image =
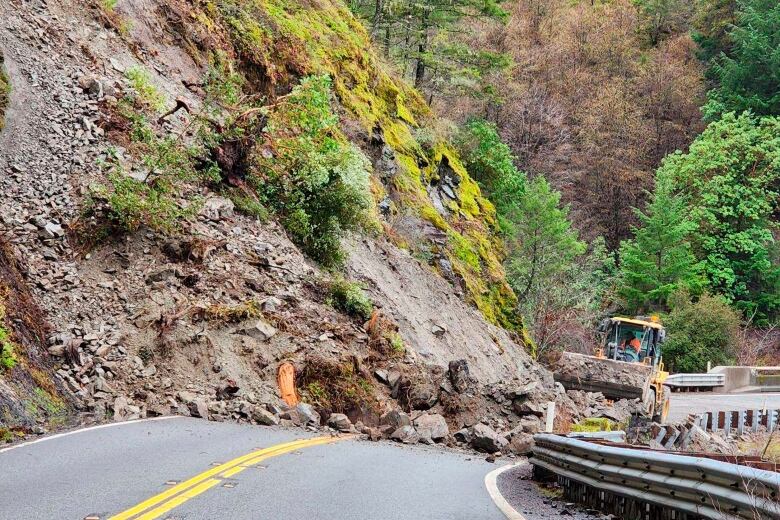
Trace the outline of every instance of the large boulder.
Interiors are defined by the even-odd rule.
[[[409,404],[413,410],[427,410],[433,407],[438,400],[438,387],[430,383],[425,382],[414,384],[410,389],[408,395]]]
[[[538,433],[542,428],[541,420],[537,417],[533,415],[520,418],[519,425],[523,433],[532,434]]]
[[[409,425],[405,425],[397,429],[390,435],[390,439],[407,444],[416,444],[421,440],[420,436],[413,426]]]
[[[472,436],[470,443],[473,448],[490,453],[494,453],[502,450],[503,447],[507,445],[508,441],[497,433],[490,427],[482,423],[480,423],[470,428],[471,438]]]
[[[352,424],[348,417],[344,414],[338,413],[334,413],[329,416],[328,421],[328,425],[332,428],[341,432],[348,432],[352,430]]]
[[[449,429],[444,417],[438,414],[424,414],[414,420],[414,426],[422,439],[429,439],[435,442],[441,441],[446,438],[449,433]]]
[[[393,431],[403,426],[411,425],[411,420],[407,414],[401,411],[396,410],[392,410],[387,412],[380,417],[380,425],[392,427]]]
[[[508,447],[509,451],[518,455],[528,455],[531,451],[534,445],[534,439],[533,435],[525,433],[515,433],[511,438]]]
[[[320,414],[310,404],[304,403],[300,403],[292,408],[286,409],[281,415],[282,419],[290,421],[296,425],[301,426],[320,426]]]
[[[249,414],[252,420],[259,424],[269,426],[278,425],[280,421],[278,417],[274,414],[264,408],[260,406],[252,406],[249,410]]]

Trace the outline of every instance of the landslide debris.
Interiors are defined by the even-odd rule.
[[[571,398],[524,352],[524,329],[515,312],[516,300],[504,279],[494,211],[446,141],[419,138],[435,121],[419,95],[390,75],[370,49],[366,31],[340,2],[225,1],[216,4],[155,0],[146,3],[122,2],[107,17],[98,5],[86,10],[77,2],[0,5],[0,45],[21,75],[13,81],[25,98],[0,138],[0,218],[26,266],[14,289],[38,301],[51,325],[27,348],[35,353],[45,344],[54,361],[54,391],[66,387],[85,417],[96,421],[123,420],[175,413],[211,419],[360,431],[371,437],[468,445],[479,449],[528,450],[528,435],[539,429],[548,401],[557,401],[563,422],[581,415]],[[332,78],[341,133],[372,159],[372,189],[382,233],[352,242],[346,274],[360,282],[385,326],[372,330],[364,300],[351,296],[356,312],[349,316],[332,305],[333,276],[311,262],[280,226],[247,197],[230,197],[242,188],[249,157],[264,153],[246,141],[217,163],[227,170],[209,182],[183,181],[170,197],[193,210],[169,233],[142,226],[131,232],[99,226],[101,219],[85,216],[95,187],[119,170],[145,179],[150,165],[138,158],[129,117],[117,118],[119,104],[130,95],[162,110],[139,128],[170,144],[194,139],[191,123],[204,109],[204,81],[216,55],[231,61],[252,90],[243,93],[270,104],[282,102],[302,77],[325,74]],[[280,398],[275,378],[282,362],[295,365],[302,403],[289,407]],[[208,121],[215,129],[225,121]]]

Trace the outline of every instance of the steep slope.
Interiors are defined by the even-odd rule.
[[[325,413],[340,411],[371,425],[387,408],[430,408],[447,414],[455,430],[483,419],[501,429],[511,429],[523,414],[540,415],[545,402],[555,398],[565,407],[571,403],[524,351],[522,325],[514,311],[516,301],[504,278],[493,210],[448,144],[434,133],[435,118],[413,90],[393,79],[371,51],[365,31],[342,4],[334,2],[186,2],[151,0],[140,3],[120,0],[113,9],[97,2],[87,11],[71,0],[53,0],[38,4],[0,5],[0,49],[4,50],[12,84],[12,107],[0,145],[0,215],[26,264],[25,281],[51,321],[48,352],[56,359],[57,376],[94,420],[123,419],[176,412],[220,419],[276,421],[282,404],[275,380],[281,363],[290,362],[299,370],[298,392]],[[182,104],[187,108],[149,122],[150,131],[177,142],[195,139],[191,127],[205,109],[204,88],[216,56],[231,63],[244,79],[243,97],[262,100],[269,107],[282,103],[302,78],[325,74],[332,77],[340,132],[373,160],[372,187],[380,228],[348,241],[347,275],[363,282],[379,309],[368,325],[335,309],[330,300],[331,275],[307,259],[282,226],[245,212],[224,196],[231,172],[222,171],[221,181],[183,183],[174,195],[180,202],[203,201],[172,235],[144,227],[132,232],[103,227],[90,210],[96,187],[114,173],[104,165],[121,162],[131,174],[143,163],[117,109],[122,100],[143,90],[167,109]],[[453,387],[443,373],[456,361],[467,360],[471,375]],[[248,139],[246,154],[256,164],[267,158],[259,140]],[[387,372],[400,374],[394,389],[385,386]],[[140,85],[136,71],[146,71]]]
[[[207,63],[211,52],[218,50],[235,59],[256,94],[265,95],[271,103],[289,91],[299,78],[316,74],[326,74],[332,78],[338,102],[342,108],[342,124],[348,137],[372,157],[375,177],[375,196],[384,215],[388,236],[399,236],[396,244],[428,258],[437,271],[464,287],[468,300],[476,305],[489,321],[522,332],[522,325],[515,311],[516,300],[505,281],[501,264],[501,244],[495,237],[495,210],[465,170],[453,149],[435,130],[436,120],[417,92],[392,76],[373,52],[365,29],[338,0],[319,0],[312,2],[249,0],[188,4],[164,1],[159,8],[165,11],[169,29],[195,50],[192,55],[200,63]]]

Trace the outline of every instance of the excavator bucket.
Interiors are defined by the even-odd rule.
[[[606,398],[615,400],[640,398],[644,399],[648,392],[653,378],[654,367],[648,364],[627,362],[568,352],[563,352],[561,356],[552,367],[555,381],[559,382],[568,390],[580,390],[588,392],[602,392]]]

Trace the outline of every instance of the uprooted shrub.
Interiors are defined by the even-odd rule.
[[[375,309],[371,314],[370,318],[366,324],[366,331],[369,336],[369,347],[382,358],[402,357],[406,353],[406,348],[403,339],[398,330],[398,326],[394,321]]]
[[[319,357],[311,357],[306,359],[305,363],[296,380],[299,392],[303,399],[326,413],[342,413],[352,416],[364,416],[378,413],[378,403],[374,394],[374,384],[370,375],[366,370],[362,369],[358,361],[354,359],[350,362],[338,362]]]

